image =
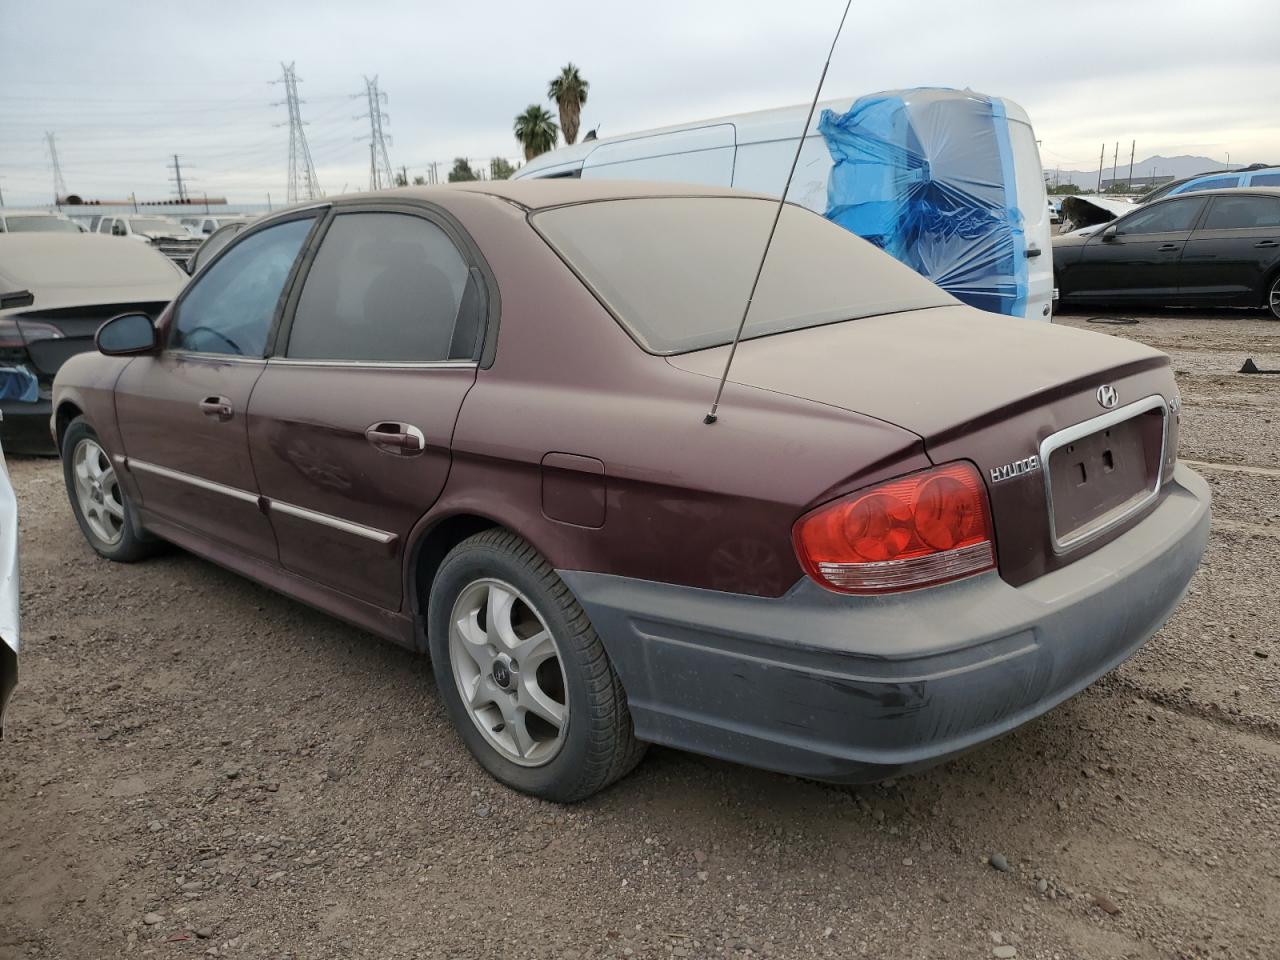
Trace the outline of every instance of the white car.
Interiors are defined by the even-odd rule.
[[[3,455],[0,450],[0,737],[3,736],[5,713],[18,680],[19,630],[19,589],[17,511],[16,500]]]
[[[121,237],[127,237],[154,245],[178,264],[183,265],[201,244],[203,238],[194,234],[176,220],[158,215],[118,215],[102,217],[96,232]]]

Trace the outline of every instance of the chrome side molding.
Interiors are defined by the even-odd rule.
[[[115,460],[128,469],[150,474],[186,484],[244,502],[253,504],[269,516],[273,512],[313,522],[326,527],[382,544],[392,544],[397,538],[396,534],[275,499],[261,496],[255,493],[140,460],[117,455]]]

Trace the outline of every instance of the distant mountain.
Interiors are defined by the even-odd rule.
[[[1145,158],[1133,164],[1133,176],[1171,176],[1176,180],[1200,174],[1228,169],[1223,161],[1201,156],[1186,156],[1166,157],[1157,155]],[[1056,181],[1063,184],[1073,182],[1083,188],[1096,186],[1099,172],[1096,167],[1091,170],[1069,170],[1046,166],[1044,170],[1051,184]],[[1122,156],[1116,167],[1116,176],[1122,179],[1129,174],[1128,158]],[[1108,152],[1102,173],[1103,179],[1108,180],[1113,177],[1112,153]],[[1249,164],[1231,163],[1229,169],[1240,169]]]

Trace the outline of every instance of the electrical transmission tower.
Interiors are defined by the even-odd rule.
[[[54,181],[54,201],[57,205],[68,193],[61,169],[57,152],[54,132],[46,132],[45,136],[49,149]]]
[[[287,65],[282,63],[283,75],[281,79],[273,82],[284,83],[286,99],[272,105],[286,105],[289,117],[289,150],[287,196],[288,202],[296,202],[303,199],[311,200],[323,197],[323,192],[320,188],[304,131],[305,124],[301,118],[300,107],[301,102],[297,92],[297,81],[294,62]]]
[[[380,109],[387,100],[387,94],[379,90],[377,75],[372,78],[365,77],[366,91],[362,94],[352,95],[353,99],[363,96],[367,99],[368,108],[365,114],[358,115],[354,119],[368,119],[370,123],[370,175],[369,190],[375,190],[392,187],[396,184],[386,145],[390,138],[383,133],[382,124],[389,121],[389,117]],[[363,136],[356,140],[365,140]]]
[[[168,178],[171,182],[175,182],[179,203],[186,203],[189,199],[180,164],[180,159],[177,154],[173,154],[173,161],[170,167],[174,172],[176,176]]]

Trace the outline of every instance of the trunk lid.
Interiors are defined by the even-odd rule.
[[[1176,441],[1176,416],[1172,416],[1166,443],[1164,404],[1174,400],[1176,391],[1167,356],[1141,344],[1101,334],[1039,324],[956,306],[873,317],[741,342],[730,373],[732,381],[831,405],[886,421],[919,434],[932,461],[970,460],[980,468],[990,495],[1002,576],[1016,585],[1064,564],[1112,539],[1143,515],[1157,480],[1169,478]],[[719,378],[729,347],[719,347],[667,358],[672,365],[689,372]],[[1041,444],[1082,424],[1083,433],[1051,451]],[[1097,398],[1102,386],[1114,387],[1118,399],[1110,409]],[[1117,421],[1093,428],[1102,416]]]

